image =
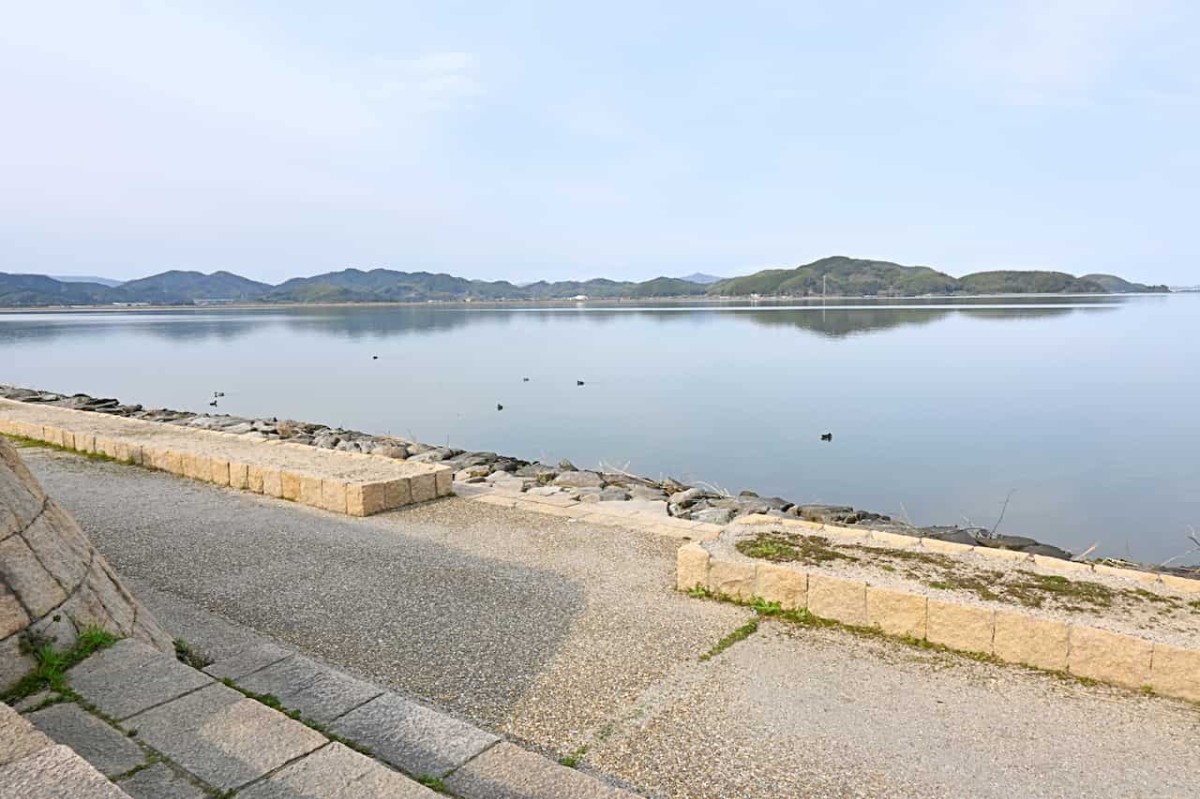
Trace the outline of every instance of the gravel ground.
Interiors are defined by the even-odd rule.
[[[751,616],[745,609],[685,598],[671,590],[676,543],[638,533],[450,499],[358,521],[139,469],[28,448],[21,451],[49,491],[74,512],[92,538],[165,618],[186,626],[192,604],[384,684],[428,700],[530,743],[562,753],[587,744],[586,765],[638,786],[651,796],[692,797],[1162,797],[1195,795],[1196,764],[1200,762],[1200,709],[1183,703],[1075,683],[831,630],[798,629],[767,621],[757,633],[704,664],[696,657]],[[219,646],[219,640],[197,640],[199,648]]]

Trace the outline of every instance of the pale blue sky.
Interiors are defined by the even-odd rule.
[[[1192,0],[1041,0],[1037,2],[874,2],[608,3],[362,2],[6,3],[0,41],[0,271],[135,277],[171,268],[233,271],[268,281],[350,267],[440,270],[485,279],[644,277],[700,271],[729,275],[843,254],[933,266],[956,275],[993,267],[1115,272],[1139,280],[1200,284],[1196,224],[1200,187],[1200,5]]]

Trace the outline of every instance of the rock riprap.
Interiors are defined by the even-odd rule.
[[[136,638],[164,651],[172,650],[172,640],[126,588],[103,556],[96,551],[69,513],[45,493],[8,441],[0,436],[0,691],[8,688],[36,665],[30,651],[31,645],[50,643],[63,649],[73,645],[78,632],[90,627],[103,628],[118,636]]]
[[[192,428],[238,434],[248,438],[283,441],[324,449],[362,453],[452,468],[456,484],[485,484],[501,490],[563,496],[582,503],[642,502],[661,503],[665,514],[679,519],[723,525],[753,513],[905,535],[1069,559],[1071,552],[1025,537],[1000,535],[983,528],[951,526],[921,527],[883,515],[847,506],[797,503],[778,497],[762,497],[748,489],[735,496],[710,486],[685,484],[670,478],[658,480],[617,471],[580,469],[567,459],[552,465],[484,451],[472,451],[299,421],[197,413],[124,404],[114,398],[97,398],[82,394],[69,395],[0,384],[0,397],[28,403],[37,403],[158,422]],[[1191,574],[1193,569],[1159,569]]]

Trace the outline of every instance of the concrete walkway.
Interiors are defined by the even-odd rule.
[[[60,499],[168,629],[187,637],[210,612],[226,619],[232,633],[242,624],[388,688],[439,705],[483,727],[558,755],[575,754],[583,764],[655,796],[1164,797],[1193,794],[1195,764],[1200,762],[1200,710],[1182,703],[1085,685],[834,631],[815,631],[765,623],[750,638],[702,664],[697,657],[752,616],[748,610],[687,598],[672,591],[676,543],[655,536],[451,499],[357,520],[114,464],[87,462],[70,455],[27,449],[21,452],[49,492]]]

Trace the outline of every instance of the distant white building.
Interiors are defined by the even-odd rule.
[[[575,295],[572,299],[576,301],[584,301],[588,300],[588,295],[579,294],[581,295]]]

